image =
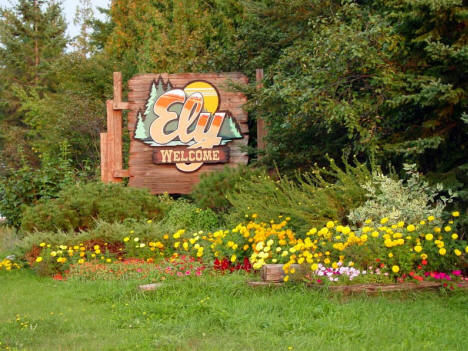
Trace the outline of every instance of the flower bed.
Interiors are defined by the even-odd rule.
[[[279,221],[261,222],[254,213],[248,222],[241,223],[232,229],[205,233],[201,231],[193,233],[180,230],[172,234],[166,234],[157,240],[137,236],[132,229],[120,242],[107,242],[97,239],[87,242],[54,244],[43,242],[31,250],[27,256],[29,266],[44,274],[63,273],[73,267],[85,266],[89,264],[106,266],[134,258],[151,263],[158,263],[173,257],[191,257],[202,262],[204,266],[217,271],[230,272],[237,270],[257,271],[267,264],[283,264],[284,274],[281,280],[288,281],[295,273],[296,267],[300,267],[302,279],[309,284],[337,283],[344,284],[391,283],[409,281],[434,280],[441,277],[449,277],[453,281],[461,278],[467,270],[468,247],[466,241],[454,231],[459,213],[454,211],[452,218],[445,222],[430,216],[416,224],[407,224],[403,222],[391,223],[386,217],[376,222],[368,220],[360,227],[353,228],[330,220],[322,228],[312,228],[306,233],[295,233],[289,226],[290,218],[279,217]],[[4,260],[0,268],[10,269],[22,267],[20,262]]]

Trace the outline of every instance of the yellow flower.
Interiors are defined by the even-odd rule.
[[[380,223],[383,224],[387,223],[389,219],[386,217],[385,217],[381,219]]]
[[[425,260],[428,258],[428,255],[424,253],[422,255],[421,253],[421,257],[424,261]]]
[[[289,280],[289,276],[287,275],[285,275],[284,279],[283,277],[284,282],[287,282]]]
[[[450,226],[446,226],[444,229],[446,232],[450,232],[452,228]]]
[[[433,234],[429,234],[431,233],[425,235],[425,239],[429,241],[433,240]]]
[[[330,263],[330,259],[329,258],[325,258],[324,261],[325,264],[329,264]]]
[[[434,230],[436,233],[440,233],[441,232],[441,228],[439,227],[435,227]]]
[[[372,237],[377,238],[379,236],[379,232],[378,231],[374,231],[371,233]]]
[[[40,242],[40,247],[45,247],[46,245],[46,243],[42,242],[41,244]]]
[[[392,258],[393,257],[393,253],[390,252],[388,255],[389,258]]]
[[[418,253],[422,251],[422,247],[419,245],[418,245],[414,247],[414,251]]]
[[[465,247],[465,252],[468,253],[468,246]]]
[[[57,254],[57,252],[55,251],[53,251],[49,254],[53,257],[55,257]]]
[[[431,215],[432,216],[428,216],[427,220],[428,218],[428,221],[432,221],[436,218],[435,217]]]
[[[173,238],[176,239],[180,238],[180,234],[181,233],[177,232],[173,234]]]
[[[451,235],[452,239],[456,240],[458,238],[458,234],[456,233],[454,233]]]
[[[460,250],[456,249],[455,248],[454,252],[456,256],[460,256],[462,253]]]
[[[453,212],[452,213],[453,218],[454,217],[458,217],[460,215],[459,211],[455,211]]]
[[[178,248],[180,244],[180,242],[175,242],[174,244],[174,248]]]
[[[366,219],[365,222],[365,224],[369,224],[373,221],[370,219]]]
[[[397,224],[397,226],[401,228],[404,227],[405,222],[403,221],[399,221]]]
[[[148,225],[149,224],[152,223],[152,222],[151,218],[150,220],[147,220]]]
[[[256,218],[258,217],[258,214],[254,213],[254,215],[253,213],[251,217],[255,219]]]
[[[410,232],[414,231],[415,230],[415,226],[411,224],[407,226],[407,230]]]
[[[125,242],[127,242],[131,239],[129,237],[125,237],[123,240]]]
[[[237,259],[237,256],[236,255],[232,255],[230,260],[232,260],[230,261],[234,263]]]
[[[326,227],[329,228],[333,228],[334,226],[334,222],[333,221],[329,221],[326,223]]]
[[[106,261],[107,263],[111,263],[113,261],[109,258],[107,258]]]
[[[42,261],[43,259],[43,258],[39,256],[40,257],[37,257],[35,261],[38,263]]]
[[[392,266],[392,270],[394,273],[398,273],[400,269],[399,266],[395,265]]]
[[[419,225],[423,225],[427,223],[423,220],[422,219],[419,223],[421,224]]]
[[[314,271],[316,271],[318,268],[318,264],[317,263],[313,263],[311,266],[311,270]]]
[[[439,249],[439,254],[441,255],[445,255],[446,253],[446,249],[442,247],[442,248]]]
[[[79,264],[83,264],[84,263],[84,259],[79,259],[78,262]]]
[[[183,248],[186,250],[188,250],[188,243],[186,242],[183,243]]]

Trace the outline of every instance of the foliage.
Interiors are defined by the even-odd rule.
[[[47,200],[55,197],[60,190],[72,185],[75,180],[75,173],[71,165],[67,146],[64,142],[61,146],[61,152],[53,155],[49,154],[38,154],[41,161],[40,168],[33,169],[23,158],[23,165],[19,170],[11,169],[7,169],[5,173],[0,176],[0,213],[6,217],[6,222],[10,225],[17,227],[21,224],[23,207],[29,205],[33,205],[41,199]]]
[[[245,166],[241,166],[234,168],[225,166],[221,171],[201,174],[200,183],[196,184],[191,193],[191,197],[195,200],[196,204],[202,208],[209,208],[216,212],[227,212],[232,206],[232,205],[227,198],[228,193],[237,193],[239,185],[242,181],[249,180],[264,175],[264,171]]]
[[[96,219],[112,222],[121,222],[128,218],[140,219],[149,218],[158,218],[162,215],[160,202],[158,198],[152,195],[145,189],[130,188],[115,184],[104,184],[100,182],[94,183],[78,184],[68,187],[59,192],[56,199],[48,199],[40,200],[36,205],[25,207],[21,224],[21,230],[26,231],[82,230],[94,227]]]
[[[291,26],[301,35],[290,40],[279,52],[278,58],[265,67],[264,89],[251,91],[251,113],[267,120],[269,130],[265,162],[275,162],[281,168],[302,168],[315,162],[323,163],[325,152],[337,158],[344,149],[366,159],[372,155],[379,160],[391,161],[398,167],[404,162],[416,162],[423,172],[432,171],[446,172],[464,163],[463,154],[466,147],[466,127],[461,118],[466,105],[466,64],[466,33],[464,29],[465,8],[461,1],[446,0],[435,3],[390,1],[364,2],[348,1],[344,2],[330,1],[327,6],[316,3],[314,16],[308,17],[305,25],[301,20]],[[273,17],[255,15],[260,23],[267,21],[275,25],[280,17],[275,11],[279,8],[278,2],[273,2],[273,9],[267,13]],[[246,41],[252,40],[261,50],[254,31]],[[296,2],[288,3],[289,9],[293,12]]]
[[[247,216],[254,214],[269,220],[276,220],[279,216],[292,218],[292,227],[302,231],[307,231],[310,227],[331,219],[337,219],[341,221],[346,221],[346,216],[351,209],[360,206],[365,200],[365,190],[360,186],[371,179],[371,172],[366,164],[361,164],[357,162],[355,166],[346,163],[343,169],[338,166],[334,160],[330,160],[330,169],[315,167],[308,172],[296,175],[293,179],[284,176],[276,180],[266,175],[244,180],[240,182],[237,193],[228,193],[228,199],[233,206],[228,220],[232,225]]]
[[[442,189],[442,185],[440,183],[437,188],[430,186],[428,182],[422,180],[414,165],[403,165],[410,178],[405,182],[402,180],[396,180],[390,177],[380,174],[375,174],[370,181],[363,185],[368,199],[362,206],[351,210],[348,219],[354,223],[364,223],[366,219],[376,220],[385,216],[389,218],[392,222],[397,222],[402,221],[412,223],[416,222],[420,218],[424,218],[431,216],[440,218],[444,209],[457,195],[449,190],[449,198],[438,196]]]
[[[20,110],[21,103],[16,90],[33,90],[36,94],[41,95],[45,92],[56,90],[58,78],[54,66],[57,59],[63,54],[67,41],[65,35],[66,26],[61,11],[60,3],[52,2],[47,3],[42,0],[35,1],[19,0],[12,9],[0,9],[0,59],[1,64],[0,71],[2,79],[0,83],[0,123],[2,127],[1,137],[3,148],[0,158],[4,164],[11,166],[15,165],[21,167],[17,162],[21,155],[17,152],[19,148],[11,148],[9,144],[22,147],[22,152],[28,152],[28,141],[25,134],[27,131]]]

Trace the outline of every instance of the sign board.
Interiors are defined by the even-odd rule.
[[[240,73],[204,73],[200,74],[185,73],[181,74],[143,74],[135,76],[128,81],[128,102],[112,101],[113,113],[121,108],[128,108],[128,130],[130,134],[130,145],[128,170],[114,170],[107,178],[112,181],[120,176],[129,176],[129,186],[148,188],[153,194],[166,193],[188,194],[198,181],[201,174],[221,169],[226,165],[246,164],[248,160],[244,147],[248,142],[247,114],[242,107],[247,101],[242,93],[234,91],[233,84],[244,84],[248,82],[247,77]],[[110,139],[109,132],[104,136],[104,141]],[[111,156],[107,163],[114,163]]]

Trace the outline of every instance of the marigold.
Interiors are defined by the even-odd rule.
[[[459,211],[455,211],[453,212],[452,213],[453,218],[454,217],[458,217],[460,215]]]
[[[398,273],[400,270],[399,266],[395,265],[392,266],[392,270],[394,273]]]
[[[456,256],[460,256],[462,253],[460,250],[456,249],[455,248],[454,252]]]
[[[380,223],[383,224],[387,223],[389,219],[386,217],[385,217],[381,219]]]
[[[446,253],[446,249],[442,247],[442,248],[439,249],[439,254],[441,255],[445,255]]]
[[[414,225],[411,224],[407,226],[407,231],[411,232],[415,230],[416,229]]]
[[[36,263],[42,262],[43,258],[39,256],[40,257],[37,257],[35,261],[38,262]]]
[[[425,235],[425,239],[429,241],[433,240],[433,234],[429,234],[431,233]]]
[[[451,238],[455,240],[458,239],[458,234],[457,233],[453,233],[451,236]]]

